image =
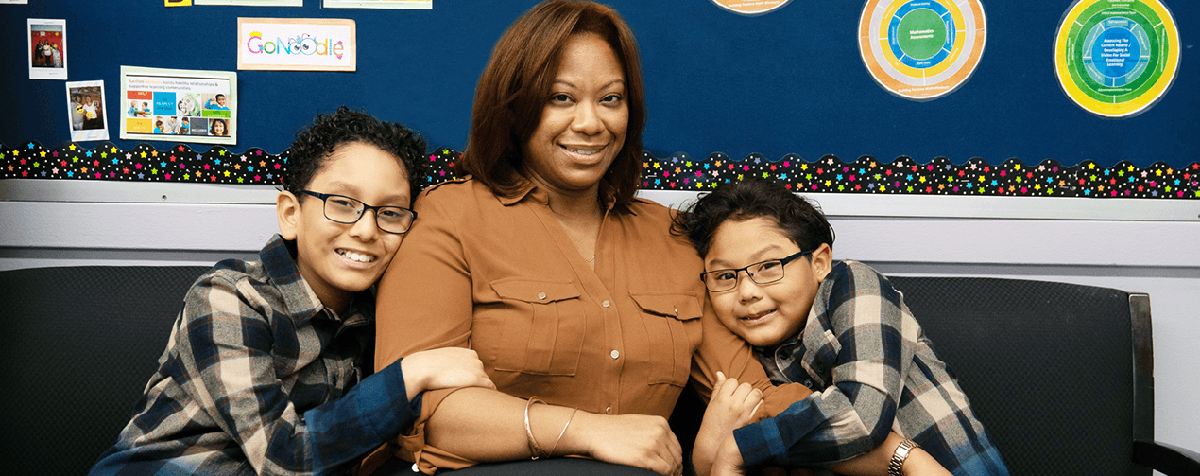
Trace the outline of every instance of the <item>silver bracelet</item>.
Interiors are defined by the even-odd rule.
[[[905,439],[896,449],[887,467],[888,476],[900,476],[902,465],[910,454],[912,449],[920,448],[912,439]]]

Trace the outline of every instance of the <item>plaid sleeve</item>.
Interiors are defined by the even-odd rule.
[[[816,352],[814,366],[829,362],[832,382],[826,389],[792,405],[783,413],[736,430],[734,435],[745,462],[749,467],[768,463],[789,466],[820,466],[847,460],[864,454],[880,445],[891,430],[903,386],[903,376],[912,360],[912,349],[905,345],[901,333],[901,296],[881,275],[862,264],[849,262],[830,273],[818,292],[807,327],[828,321],[833,340],[832,345],[808,346]]]
[[[186,298],[184,316],[178,336],[182,369],[189,380],[184,387],[218,426],[236,441],[258,474],[318,474],[343,465],[367,453],[394,436],[417,416],[407,400],[399,362],[384,369],[354,387],[342,398],[327,402],[302,414],[297,413],[283,382],[276,377],[275,358],[271,353],[302,352],[304,342],[278,342],[266,316],[273,311],[247,280],[230,281],[216,274],[197,282]],[[287,314],[279,313],[272,318],[291,319]]]

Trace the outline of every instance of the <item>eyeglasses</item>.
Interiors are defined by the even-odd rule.
[[[396,206],[372,206],[355,199],[345,196],[333,194],[319,193],[308,190],[300,190],[301,193],[321,199],[324,203],[324,215],[328,220],[340,223],[349,224],[355,223],[365,214],[366,210],[375,210],[375,223],[379,229],[385,232],[395,234],[402,234],[407,231],[417,216],[416,212],[407,208]]]
[[[814,251],[801,251],[801,252],[779,259],[768,260],[752,264],[742,268],[717,270],[700,274],[700,278],[710,292],[724,292],[732,290],[738,286],[740,272],[745,271],[748,277],[755,283],[760,285],[772,283],[781,280],[784,276],[784,265],[798,258],[811,255]]]

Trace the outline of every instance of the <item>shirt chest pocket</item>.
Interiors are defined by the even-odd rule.
[[[645,326],[650,347],[650,384],[667,383],[681,387],[685,386],[690,374],[692,356],[702,337],[700,325],[701,310],[696,297],[688,294],[663,294],[629,293],[643,312]]]
[[[586,318],[584,306],[577,288],[571,282],[541,282],[525,280],[501,280],[490,284],[501,298],[505,307],[502,336],[496,347],[494,369],[542,375],[573,376],[578,366],[585,334]]]

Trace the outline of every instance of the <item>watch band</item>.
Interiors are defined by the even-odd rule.
[[[910,454],[912,449],[920,447],[912,439],[905,439],[896,449],[887,467],[888,476],[900,476],[902,465]]]

